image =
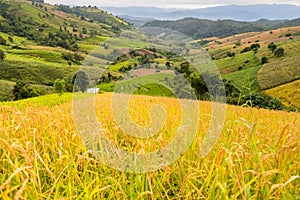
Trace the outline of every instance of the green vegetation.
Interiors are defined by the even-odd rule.
[[[47,64],[43,62],[33,62],[11,61],[6,61],[4,62],[0,62],[0,79],[6,80],[10,81],[15,82],[19,80],[22,80],[27,83],[32,84],[40,84],[45,85],[52,86],[56,79],[63,79],[72,76],[80,67],[59,67],[51,65],[51,63]]]
[[[2,80],[0,80],[0,101],[9,101],[14,99],[13,94],[13,90],[15,83],[13,82]]]
[[[4,61],[5,57],[5,53],[0,49],[0,62]]]
[[[54,6],[37,2],[30,4],[24,1],[15,1],[1,1],[2,8],[1,13],[2,19],[0,25],[3,29],[0,35],[0,77],[4,88],[1,92],[8,98],[1,98],[6,100],[17,99],[51,93],[57,79],[64,80],[66,91],[72,91],[75,81],[76,74],[83,63],[87,76],[83,76],[81,83],[76,90],[84,91],[89,87],[99,85],[100,92],[113,91],[116,83],[125,78],[129,82],[133,80],[140,81],[139,75],[131,74],[130,70],[144,68],[153,70],[153,75],[159,75],[161,70],[174,70],[185,77],[196,91],[199,99],[209,100],[208,89],[199,75],[187,61],[175,53],[179,54],[183,52],[190,53],[189,47],[181,43],[170,45],[166,43],[170,36],[160,36],[154,41],[163,46],[168,46],[172,53],[166,49],[162,50],[153,46],[153,41],[141,33],[133,31],[121,32],[132,28],[129,24],[111,15],[92,6],[84,7],[72,7],[61,5]],[[245,103],[254,96],[268,100],[269,98],[263,95],[263,90],[282,84],[290,82],[299,78],[296,55],[300,40],[292,39],[281,42],[273,42],[262,37],[255,40],[241,39],[242,35],[237,35],[227,39],[201,39],[200,44],[205,45],[223,76],[228,96],[228,103],[237,104]],[[229,20],[217,21],[199,20],[189,18],[169,23],[180,24],[180,28],[190,31],[198,27],[208,27],[203,34],[214,36],[225,36],[238,32],[264,30],[263,26],[251,23],[237,22]],[[135,94],[140,94],[162,96],[172,96],[170,90],[156,83],[146,83],[139,86]],[[12,85],[16,86],[21,84],[27,95],[12,94]],[[181,80],[176,80],[178,88],[184,85]],[[186,28],[183,22],[188,22],[194,26]],[[167,85],[168,81],[158,78],[159,82]],[[279,34],[282,36],[291,33],[287,30]],[[197,32],[193,31],[193,37],[200,37]],[[248,34],[248,37],[255,37],[258,33]],[[185,96],[184,92],[177,91],[181,97]],[[296,37],[298,31],[293,31],[292,35]],[[121,33],[118,37],[110,37],[117,33]],[[278,34],[275,29],[271,35]],[[37,31],[35,38],[30,37]],[[287,65],[293,66],[287,70]],[[21,29],[15,30],[16,26]],[[225,25],[229,27],[221,28]],[[213,31],[218,31],[219,35]]]
[[[139,89],[135,91],[134,94],[144,95],[155,96],[165,96],[170,97],[174,96],[173,92],[165,86],[164,86],[160,84],[150,83],[152,84],[146,84],[138,88]]]
[[[203,39],[194,42],[204,45],[222,74],[223,82],[219,81],[220,77],[209,71],[213,65],[202,49],[191,49],[181,41],[177,44],[168,44],[168,40],[172,36],[162,34],[154,39],[134,31],[120,33],[132,27],[126,22],[94,7],[75,7],[43,4],[43,0],[24,1],[10,0],[0,0],[0,102],[0,115],[0,199],[204,199],[299,199],[300,118],[297,112],[273,111],[286,109],[292,111],[300,110],[300,72],[299,39],[293,31],[291,40],[288,30],[280,32],[281,38],[272,39],[268,37],[278,34],[276,30],[266,34],[252,33],[248,35],[231,36],[231,38]],[[193,113],[183,113],[177,98],[187,99],[192,97],[199,106],[200,117],[195,140],[188,151],[183,154],[176,162],[157,171],[144,174],[135,174],[118,171],[100,163],[83,144],[80,133],[76,128],[72,111],[72,104],[73,88],[80,97],[93,95],[96,108],[95,111],[101,130],[115,145],[125,150],[142,153],[154,152],[163,147],[170,142],[178,131],[191,127],[179,122],[188,123],[183,117]],[[90,87],[98,87],[101,93],[114,91],[133,94],[128,105],[132,119],[143,128],[156,121],[149,112],[153,106],[160,105],[166,115],[166,120],[156,137],[146,139],[130,137],[116,122],[113,112],[113,93],[97,94],[84,93]],[[185,19],[174,22],[166,22],[196,38],[205,35],[224,36],[238,32],[264,30],[264,26],[252,23],[236,22],[228,20],[214,22],[207,20]],[[204,139],[212,139],[207,134],[214,116],[211,100],[216,100],[224,82],[228,103],[243,106],[239,107],[228,105],[224,125],[219,139],[210,153],[205,157],[199,158]],[[120,34],[118,38],[110,38],[116,34]],[[270,27],[272,23],[262,20]],[[196,102],[196,98],[206,101]],[[198,67],[203,71],[199,74]]]
[[[69,50],[75,51],[79,50],[77,41],[83,38],[92,37],[99,35],[110,36],[123,30],[132,28],[125,22],[96,8],[78,7],[71,8],[63,5],[53,6],[46,4],[38,3],[29,5],[27,1],[20,0],[22,1],[13,0],[9,1],[3,0],[0,7],[0,15],[6,20],[1,20],[0,27],[0,31],[27,38],[27,39],[32,40],[40,44],[54,47],[59,46]],[[63,12],[59,12],[57,11],[65,11]]]
[[[170,81],[174,80],[174,75],[170,74],[159,73],[157,74],[145,75],[140,77],[134,78],[129,78],[128,80],[120,81],[117,83],[119,88],[120,87],[122,86],[122,91],[124,92],[142,95],[157,96],[165,96],[170,97],[174,96],[174,92],[169,89],[167,85],[169,80]],[[97,87],[99,88],[101,92],[110,92],[114,91],[118,92],[118,88],[115,89],[116,84],[114,83],[103,83],[105,84],[101,84]]]
[[[100,74],[99,69],[107,61],[87,54],[102,42],[115,34],[132,28],[129,24],[109,14],[94,7],[72,7],[60,5],[54,6],[40,2],[35,2],[31,3],[23,0],[19,1],[15,0],[10,1],[6,0],[0,0],[0,14],[1,18],[0,25],[0,78],[2,87],[1,94],[5,94],[0,100],[6,100],[19,99],[47,94],[54,91],[53,87],[56,79],[60,79],[65,81],[67,91],[73,91],[73,86],[72,79],[85,58],[87,64],[99,63],[92,72],[88,68],[89,74],[94,80],[98,79]],[[16,86],[16,82],[21,87],[20,92],[25,94],[17,94],[13,95],[11,84]],[[106,49],[102,52],[104,56],[109,54],[109,50]],[[61,8],[71,9],[64,12]]]
[[[65,91],[65,81],[63,80],[57,79],[54,83],[54,88],[55,92],[59,94],[61,96]]]
[[[231,20],[221,20],[215,21],[199,19],[191,18],[180,19],[182,20],[172,21],[155,21],[146,23],[143,27],[154,27],[167,28],[178,31],[196,39],[198,38],[221,37],[225,37],[230,36],[236,34],[250,32],[258,32],[270,29],[269,28],[255,23],[243,22],[239,22]]]
[[[298,56],[299,57],[294,57],[282,59],[279,60],[271,63],[265,64],[262,68],[258,73],[257,76],[259,83],[260,87],[265,90],[265,89],[269,89],[283,84],[291,82],[300,78],[300,66],[299,61],[300,57]]]
[[[229,58],[220,59],[215,62],[218,67],[220,71],[223,75],[231,73],[245,69],[261,66],[260,60],[252,53],[254,52],[246,52],[248,53],[239,54],[234,57],[235,58],[227,57]]]

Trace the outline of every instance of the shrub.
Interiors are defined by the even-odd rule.
[[[60,97],[64,92],[65,90],[65,81],[63,80],[57,79],[54,83],[54,88],[55,92],[59,94]]]
[[[5,54],[0,48],[0,61],[3,61],[5,58]]]
[[[7,43],[7,42],[1,35],[0,37],[0,45],[6,45]]]
[[[274,55],[276,57],[280,57],[284,55],[284,49],[283,48],[279,48],[275,50]]]
[[[273,53],[277,48],[277,47],[273,42],[269,44],[268,47]]]
[[[263,64],[269,63],[268,62],[268,58],[266,57],[262,57],[261,62]]]
[[[256,44],[258,43],[254,44],[253,44],[250,46],[251,50],[260,48],[260,44]]]
[[[252,50],[250,47],[246,47],[239,53],[244,53],[248,52]]]

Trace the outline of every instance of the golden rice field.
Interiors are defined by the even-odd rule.
[[[13,103],[0,104],[0,199],[300,199],[300,114],[230,106],[227,107],[226,119],[221,136],[213,150],[204,158],[199,157],[199,149],[208,130],[211,116],[211,104],[207,102],[199,102],[200,110],[200,121],[197,133],[197,137],[191,147],[179,160],[163,169],[151,173],[139,174],[120,172],[103,165],[87,152],[77,133],[73,119],[71,95],[67,94],[60,98],[56,95],[49,96]],[[112,93],[97,95],[96,103],[97,107],[96,113],[103,129],[110,138],[123,149],[135,151],[150,151],[167,144],[172,138],[180,117],[179,105],[176,99],[158,97],[132,96],[130,104],[132,119],[142,126],[149,123],[148,109],[153,105],[159,104],[165,108],[167,114],[165,125],[159,135],[149,140],[136,139],[130,136],[125,136],[114,121],[111,104]]]

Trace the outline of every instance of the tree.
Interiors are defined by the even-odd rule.
[[[268,62],[268,58],[266,57],[262,57],[261,62],[263,64],[269,63]]]
[[[190,71],[190,64],[188,62],[184,62],[180,64],[181,69],[181,73],[185,73],[187,77],[190,76],[191,72]]]
[[[258,49],[260,48],[260,44],[253,44],[249,47],[253,50],[256,49]]]
[[[55,92],[59,94],[60,97],[64,92],[65,90],[65,81],[63,80],[57,79],[54,83],[54,88]]]
[[[84,71],[83,72],[82,70],[78,72],[74,77],[74,88],[75,92],[82,91],[80,92],[84,92],[88,89],[89,83],[89,78],[88,74]]]
[[[4,61],[5,57],[5,53],[0,49],[0,60],[1,62]]]
[[[269,44],[268,47],[273,53],[277,48],[277,47],[273,42]]]
[[[10,43],[13,43],[14,41],[12,37],[10,36],[9,35],[8,39]]]
[[[165,65],[166,65],[167,69],[170,69],[171,68],[171,64],[168,60]]]
[[[208,88],[204,80],[200,74],[192,73],[189,79],[189,81],[191,84],[192,88],[194,88],[198,98],[201,99],[202,99],[203,96],[205,96],[205,94],[209,92]]]
[[[256,55],[258,51],[259,47],[260,49],[260,44],[256,43],[254,45],[253,43],[250,47],[251,51],[252,49],[255,55]]]
[[[40,95],[36,90],[30,87],[30,85],[26,84],[22,81],[17,81],[16,85],[15,85],[13,90],[14,100],[19,100],[28,98],[35,97]]]
[[[7,42],[1,35],[0,37],[0,45],[6,45],[7,43]]]
[[[235,53],[233,52],[228,51],[227,54],[228,57],[235,57]]]
[[[246,47],[239,53],[244,53],[248,52],[252,50],[250,47]]]
[[[14,87],[13,91],[14,99],[15,100],[19,100],[24,98],[25,94],[25,83],[21,81],[18,81]]]
[[[284,55],[284,49],[283,48],[279,48],[275,50],[274,55],[276,57],[280,57]]]

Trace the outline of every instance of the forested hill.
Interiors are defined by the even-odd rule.
[[[53,46],[60,46],[66,49],[73,50],[77,50],[76,40],[97,35],[106,36],[111,36],[125,29],[130,29],[131,27],[128,23],[110,14],[95,7],[71,7],[63,5],[52,5],[46,4],[36,1],[14,0],[0,0],[0,32],[8,33],[9,34],[24,37],[30,40],[37,42],[42,45]]]
[[[171,29],[185,34],[196,39],[200,38],[217,37],[223,38],[229,36],[236,34],[251,32],[259,32],[269,30],[275,28],[294,26],[300,25],[300,18],[298,19],[288,21],[280,20],[273,21],[271,20],[261,20],[254,22],[242,22],[231,20],[219,20],[215,21],[204,19],[188,18],[174,21],[167,20],[169,21],[154,21],[146,23],[143,27],[158,27]]]
[[[190,18],[180,19],[182,20],[172,21],[155,21],[147,23],[143,26],[148,27],[159,27],[172,29],[178,31],[194,38],[204,38],[216,36],[217,37],[224,37],[240,33],[253,32],[262,31],[266,29],[266,27],[262,25],[254,23],[248,22],[241,22],[230,20],[221,20],[215,21],[202,19]]]

